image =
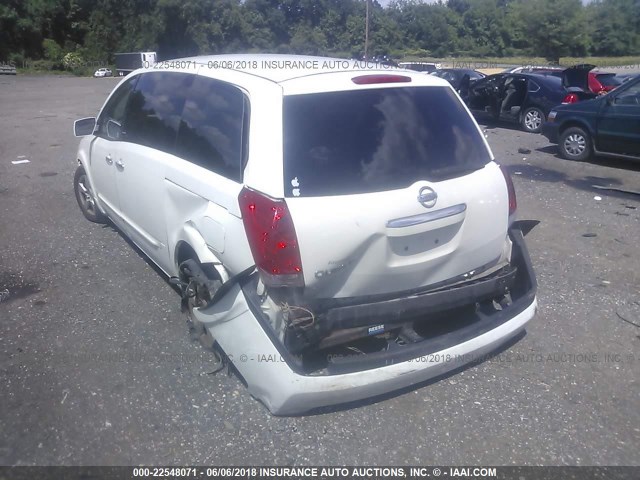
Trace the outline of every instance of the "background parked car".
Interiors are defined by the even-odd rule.
[[[446,80],[457,90],[459,90],[465,80],[465,75],[467,76],[470,83],[483,78],[487,76],[486,75],[478,71],[472,69],[458,68],[443,68],[432,72],[432,74]]]
[[[6,74],[7,75],[16,75],[16,68],[14,64],[2,63],[0,63],[0,75]]]
[[[591,90],[595,93],[599,93],[603,91],[608,92],[613,90],[624,83],[624,78],[619,76],[614,73],[596,72],[594,73],[590,73],[590,86]],[[593,75],[593,82],[591,79],[591,75]]]
[[[624,79],[614,73],[602,72],[594,72],[596,65],[584,64],[580,64],[566,69],[548,68],[549,69],[537,68],[525,71],[532,73],[536,73],[544,75],[552,75],[561,78],[564,86],[568,89],[579,89],[585,92],[590,92],[594,94],[601,94],[612,90],[623,83]],[[574,103],[581,99],[576,97],[571,99],[566,103]]]
[[[110,69],[106,68],[100,68],[94,73],[94,77],[108,77],[112,76],[112,72]]]
[[[542,133],[553,143],[558,143],[561,157],[573,160],[584,160],[593,155],[616,156],[640,160],[640,75],[610,93],[589,101],[558,106],[551,111],[548,117],[548,122],[543,125]]]
[[[574,92],[569,92],[563,85],[561,79],[555,76],[527,73],[499,73],[476,81],[467,88],[461,87],[460,94],[471,110],[478,114],[488,114],[495,119],[519,123],[524,131],[538,133],[552,108],[566,101],[570,93],[577,98],[581,99],[592,98],[594,94],[583,92],[578,89]]]
[[[537,73],[555,71],[561,72],[563,69],[562,67],[544,66],[534,66],[531,65],[527,66],[521,66],[508,68],[499,73]]]
[[[433,73],[441,67],[441,63],[419,62],[402,62],[398,63],[398,67],[416,71],[428,73]]]

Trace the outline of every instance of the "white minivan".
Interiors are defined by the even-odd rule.
[[[204,343],[235,367],[252,393],[275,414],[297,414],[319,407],[361,399],[412,385],[481,358],[522,332],[536,310],[536,280],[522,235],[529,229],[515,220],[516,198],[509,175],[496,163],[481,130],[449,83],[432,75],[339,59],[274,55],[235,55],[190,58],[136,71],[120,82],[96,117],[75,121],[75,134],[81,137],[73,186],[84,217],[95,222],[111,221],[165,272],[182,294],[183,303]]]

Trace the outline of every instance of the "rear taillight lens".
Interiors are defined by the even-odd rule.
[[[566,95],[563,100],[562,103],[565,104],[575,103],[579,101],[579,98],[577,94],[573,93],[570,93]]]
[[[508,192],[509,216],[513,215],[517,209],[517,202],[515,190],[513,182],[509,173],[504,166],[499,166],[505,179],[506,184]]]
[[[246,233],[253,257],[265,285],[281,287],[288,286],[304,286],[302,266],[294,224],[286,203],[284,199],[275,199],[244,187],[239,196],[239,204]]]

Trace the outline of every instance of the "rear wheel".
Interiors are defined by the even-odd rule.
[[[559,139],[559,150],[562,157],[566,159],[581,161],[585,160],[591,156],[592,150],[590,135],[583,129],[579,127],[571,127],[562,132]]]
[[[531,133],[539,133],[545,120],[545,116],[543,111],[536,107],[529,107],[523,112],[521,119],[521,125],[524,130]]]
[[[95,199],[95,195],[89,182],[88,177],[83,167],[79,166],[74,175],[74,190],[77,202],[84,216],[90,221],[97,223],[107,223],[107,218],[100,210],[96,204]]]
[[[187,316],[187,321],[192,339],[199,342],[206,350],[211,352],[214,356],[206,369],[210,373],[216,372],[223,368],[224,364],[216,343],[215,339],[205,325],[198,321],[193,313],[194,309],[206,306],[210,301],[221,284],[219,280],[212,280],[211,278],[216,276],[214,272],[209,272],[207,268],[194,260],[187,260],[179,265],[180,279],[184,287],[182,308]]]

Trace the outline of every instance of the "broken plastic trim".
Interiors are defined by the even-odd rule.
[[[252,266],[229,278],[227,282],[221,284],[216,290],[211,298],[206,304],[199,308],[203,309],[207,308],[216,303],[229,292],[232,287],[242,281],[255,271],[255,265]],[[201,267],[192,259],[184,261],[180,266],[181,272],[184,267],[188,268],[194,277],[204,285],[212,281],[206,275]],[[188,284],[178,277],[173,276],[169,278],[169,283],[180,288],[183,298],[183,302],[187,300],[188,296]]]
[[[452,309],[460,305],[477,302],[506,293],[514,282],[518,271],[517,267],[507,267],[486,279],[472,281],[458,286],[436,291],[431,291],[411,296],[406,296],[386,301],[334,308],[328,311],[324,317],[320,316],[320,322],[324,320],[326,329],[330,331],[359,327],[363,327],[373,324],[380,324],[391,325],[405,322],[407,317],[418,314],[426,315]]]
[[[236,284],[240,284],[245,279],[249,277],[256,269],[255,265],[253,265],[231,277],[219,287],[207,304],[199,308],[205,309],[215,304],[231,290]]]
[[[540,222],[539,220],[518,220],[513,223],[512,229],[519,230],[521,231],[523,237],[529,234]]]

